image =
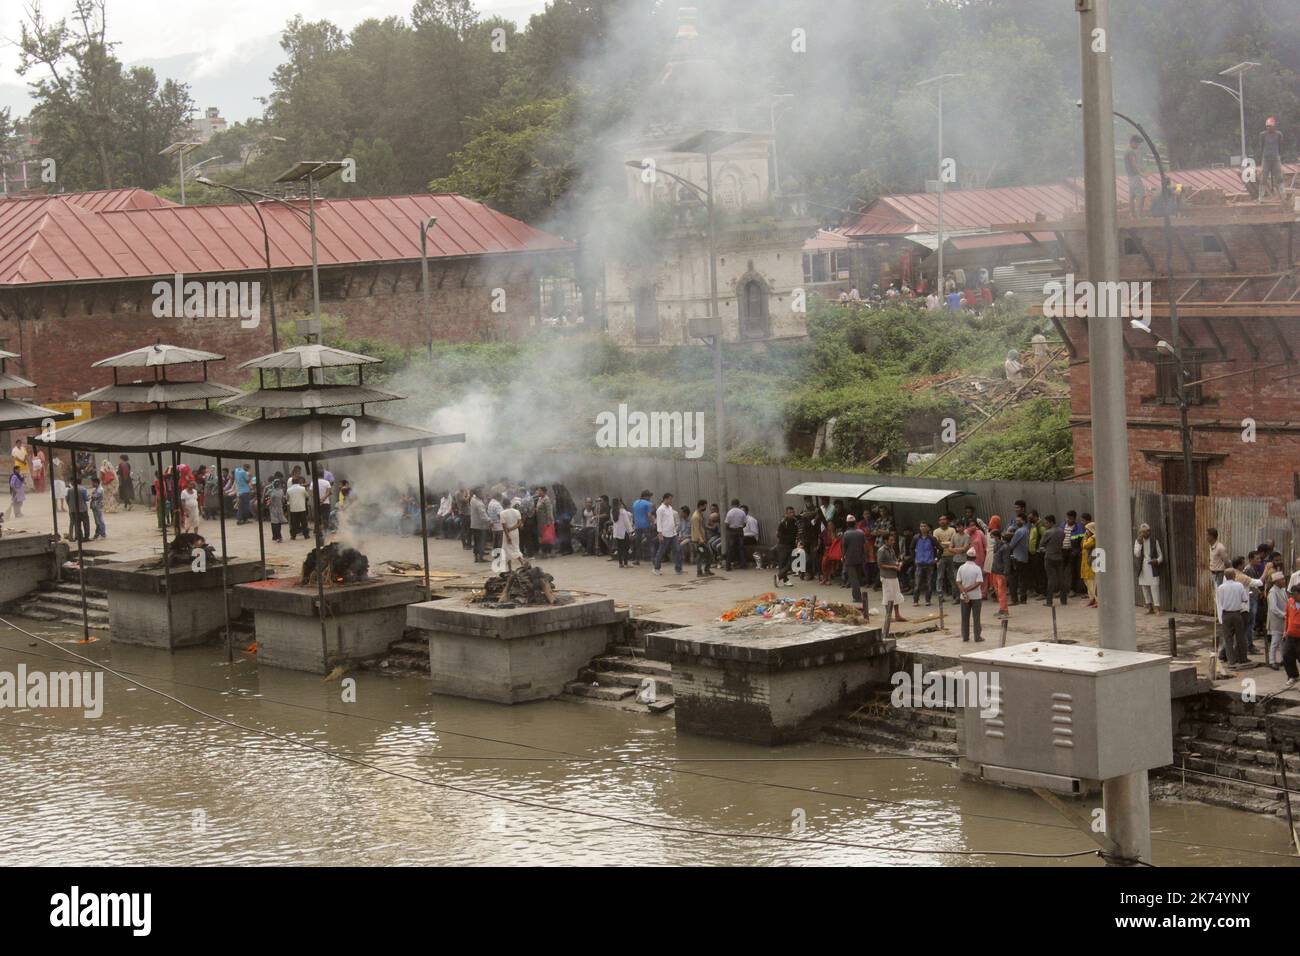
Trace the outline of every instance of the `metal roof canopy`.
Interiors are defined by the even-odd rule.
[[[161,343],[156,343],[93,362],[91,367],[148,367],[224,360],[224,356],[209,352]]]
[[[403,397],[386,391],[362,386],[315,384],[260,389],[247,393],[234,392],[233,396],[219,403],[223,407],[254,407],[258,408],[304,410],[353,405],[360,405],[398,400]]]
[[[99,451],[149,452],[177,448],[189,439],[238,424],[241,420],[231,415],[203,409],[153,409],[113,413],[62,429],[51,438],[36,435],[31,439],[34,443],[52,448]]]
[[[213,457],[314,462],[329,459],[464,442],[464,433],[441,435],[372,416],[347,416],[332,414],[309,414],[254,420],[198,436],[182,443],[183,450]],[[350,434],[351,440],[344,441],[344,434]],[[344,421],[351,422],[345,430]]]
[[[381,363],[381,359],[316,343],[288,347],[280,351],[257,357],[240,364],[239,368],[300,370],[313,368],[344,367]]]
[[[239,389],[215,382],[199,381],[192,382],[157,381],[149,382],[116,384],[106,386],[84,393],[77,398],[81,401],[95,401],[134,404],[146,404],[201,400],[216,398],[228,398],[240,395]]]
[[[35,383],[23,378],[0,371],[0,391],[5,391],[11,389],[22,389],[35,387]]]
[[[75,417],[72,412],[61,412],[31,403],[9,398],[0,398],[0,430],[4,430],[43,426],[46,421],[66,421]]]
[[[817,482],[803,482],[786,491],[787,496],[811,496],[906,504],[938,504],[951,497],[969,495],[969,492],[957,489],[937,489],[882,485]]]

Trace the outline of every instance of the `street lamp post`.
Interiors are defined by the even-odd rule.
[[[159,151],[158,156],[176,156],[178,164],[179,197],[181,206],[186,205],[185,186],[186,171],[185,166],[185,156],[190,152],[198,148],[203,144],[191,141],[177,141]]]
[[[289,204],[253,190],[238,187],[214,181],[207,177],[196,177],[196,182],[209,187],[224,189],[235,194],[248,203],[256,213],[264,237],[264,261],[271,321],[271,352],[279,352],[277,315],[274,297],[273,280],[268,229],[260,205],[254,197],[260,197],[279,202],[301,215],[301,212]],[[280,369],[276,369],[276,385],[280,385]]]
[[[1197,495],[1194,477],[1192,446],[1185,378],[1185,368],[1182,357],[1178,305],[1174,287],[1173,228],[1171,218],[1172,194],[1162,157],[1153,140],[1138,122],[1125,114],[1115,111],[1114,115],[1133,126],[1145,141],[1157,164],[1161,186],[1163,228],[1165,243],[1167,298],[1170,315],[1172,344],[1163,342],[1157,345],[1166,345],[1176,364],[1176,395],[1180,413],[1180,434],[1184,470],[1185,494]],[[1151,333],[1150,327],[1136,320],[1130,323],[1135,328]]]
[[[1108,48],[1098,53],[1094,38],[1112,36],[1108,0],[1080,0],[1077,5],[1082,75],[1088,277],[1093,284],[1119,281],[1119,263],[1115,180],[1113,100],[1111,57]],[[1102,539],[1112,554],[1121,555],[1133,542],[1129,492],[1130,486],[1123,342],[1124,328],[1118,317],[1104,314],[1087,318],[1088,328],[1094,474],[1094,510]],[[1128,865],[1151,861],[1151,843],[1148,780],[1146,770],[1103,781],[1103,795],[1107,834],[1121,860]],[[1115,560],[1105,579],[1106,597],[1099,612],[1099,645],[1103,648],[1136,651],[1135,582],[1124,561]]]
[[[1225,91],[1237,101],[1239,108],[1240,136],[1240,165],[1244,166],[1247,158],[1247,148],[1244,105],[1244,74],[1261,65],[1257,62],[1251,61],[1244,61],[1219,72],[1220,76],[1237,78],[1238,84],[1236,91],[1224,84],[1213,81],[1205,80],[1199,81],[1203,84],[1213,86]]]
[[[922,81],[915,85],[920,89],[935,84],[937,92],[937,123],[938,129],[937,138],[938,160],[937,191],[937,266],[938,278],[937,285],[941,298],[945,289],[943,225],[944,221],[944,201],[945,185],[944,181],[943,118],[943,86],[946,81],[964,76],[964,74],[946,73]]]
[[[422,285],[423,309],[427,326],[427,350],[428,358],[432,363],[434,334],[429,283],[429,278],[427,244],[427,232],[437,224],[437,217],[430,217],[420,222],[420,243],[422,270]]]
[[[317,220],[314,202],[314,184],[344,169],[348,164],[344,161],[301,161],[275,179],[275,183],[299,182],[306,181],[308,191],[308,214],[312,268],[313,310],[313,331],[316,343],[321,341],[321,324],[317,233]]]

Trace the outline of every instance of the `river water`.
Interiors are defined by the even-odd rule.
[[[68,710],[0,710],[0,864],[330,864],[684,864],[1101,865],[1095,857],[1061,859],[936,854],[915,851],[1009,850],[1055,855],[1093,849],[1090,841],[1034,796],[966,782],[948,765],[911,759],[872,759],[870,752],[813,744],[772,749],[676,735],[671,716],[639,716],[604,707],[555,701],[511,707],[433,696],[423,680],[357,672],[355,702],[344,702],[340,681],[226,660],[224,649],[210,646],[173,653],[101,642],[87,648],[62,644],[211,714],[366,761],[415,779],[400,778],[220,723],[106,674],[104,714],[96,720]],[[1273,818],[1192,804],[1157,803],[1152,808],[1156,864],[1288,865],[1286,824]],[[85,670],[56,651],[0,624],[0,669]],[[716,835],[717,830],[856,845],[836,846]],[[18,622],[47,638],[59,633],[47,626]]]

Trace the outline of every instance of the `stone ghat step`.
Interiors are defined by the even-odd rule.
[[[390,645],[389,651],[393,656],[401,655],[422,656],[427,660],[429,652],[427,642],[420,642],[404,638]]]
[[[81,586],[79,581],[42,582],[41,589],[44,593],[73,595],[79,598],[81,593]],[[91,596],[106,598],[108,592],[98,588],[86,586],[86,595]]]
[[[635,688],[616,685],[594,684],[582,681],[573,681],[565,685],[565,692],[574,696],[606,701],[623,701],[636,694]]]
[[[1183,775],[1176,766],[1153,771],[1151,793],[1152,797],[1188,799],[1201,803],[1249,812],[1285,815],[1285,806],[1281,793],[1247,783],[1231,783],[1209,779],[1189,774]]]
[[[71,607],[79,610],[82,603],[80,593],[46,592],[34,599],[32,603],[46,606]],[[90,609],[107,613],[109,609],[107,598],[103,595],[96,596],[88,590],[86,597],[86,606]]]
[[[579,674],[579,680],[589,685],[593,683],[603,686],[618,686],[639,689],[645,680],[651,680],[655,683],[656,696],[671,695],[673,691],[671,680],[660,676],[652,676],[644,673],[627,671],[598,671],[586,666]]]
[[[595,671],[614,671],[638,673],[657,678],[671,679],[672,669],[668,663],[630,655],[609,655],[595,658],[591,661],[590,666]]]
[[[1174,740],[1174,752],[1209,758],[1246,767],[1258,767],[1277,768],[1277,754],[1271,750],[1245,747],[1188,737],[1182,734],[1176,734]],[[1295,775],[1292,781],[1293,785],[1300,785],[1300,754],[1283,754],[1288,773]]]
[[[68,608],[27,602],[18,606],[17,614],[36,620],[82,625],[82,617],[80,608]],[[86,618],[90,628],[104,630],[109,629],[109,617],[106,612],[88,608]]]
[[[915,750],[933,754],[956,755],[958,749],[955,730],[950,738],[917,739],[906,731],[876,722],[867,723],[854,720],[840,719],[831,722],[821,729],[819,736],[847,742],[898,751]]]

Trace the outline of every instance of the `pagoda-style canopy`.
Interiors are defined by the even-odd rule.
[[[202,409],[162,409],[116,412],[63,428],[47,439],[39,435],[32,440],[50,447],[97,451],[150,452],[175,449],[191,439],[240,424],[241,419],[224,413]]]
[[[35,387],[34,383],[20,377],[5,372],[4,367],[8,360],[21,357],[16,353],[0,350],[0,430],[5,430],[43,426],[48,421],[65,421],[74,417],[72,413],[56,411],[36,404],[7,397],[7,390],[15,388],[28,388]]]
[[[296,346],[255,358],[240,364],[239,368],[302,370],[335,367],[347,367],[381,363],[380,359],[314,343]]]
[[[162,380],[153,382],[109,385],[79,395],[81,401],[113,402],[120,404],[165,404],[177,402],[217,399],[224,399],[242,394],[237,388],[219,383],[207,381],[178,382]]]
[[[402,396],[377,389],[354,385],[309,384],[276,388],[263,388],[247,393],[238,393],[220,403],[224,407],[251,407],[269,409],[306,410],[353,405],[360,405],[397,400]]]
[[[464,434],[443,435],[367,415],[346,416],[331,414],[311,414],[252,420],[184,442],[185,450],[215,457],[245,459],[299,461],[314,463],[325,459],[401,450],[464,441]]]
[[[149,367],[224,361],[224,356],[204,351],[159,343],[102,359],[92,363],[92,367]]]

